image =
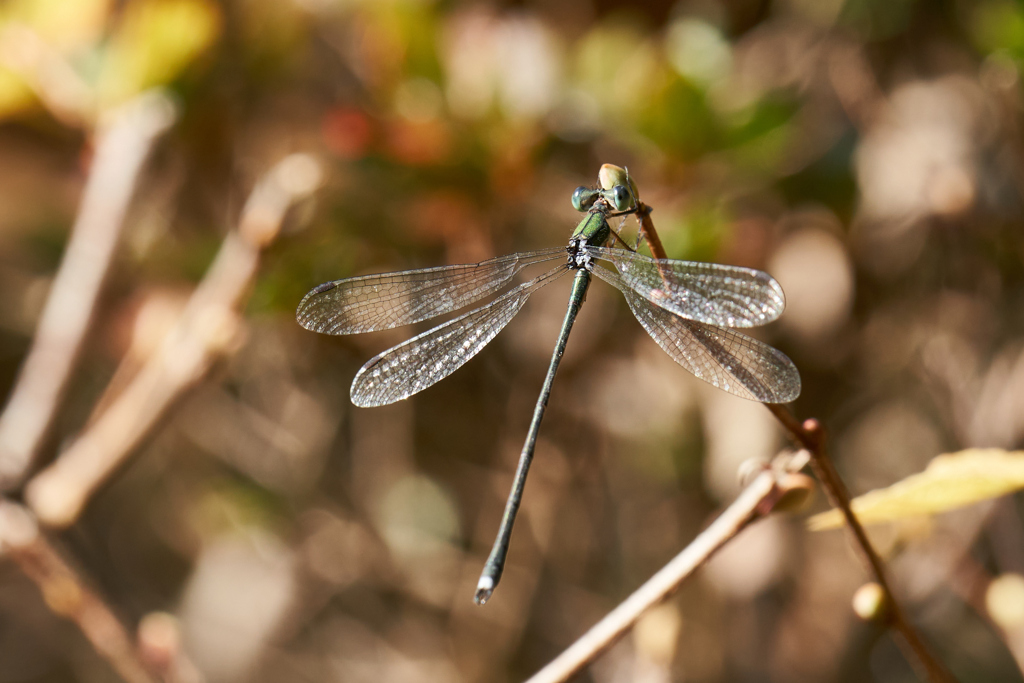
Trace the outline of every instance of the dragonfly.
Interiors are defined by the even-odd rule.
[[[438,325],[372,358],[356,373],[350,391],[352,404],[361,407],[383,406],[409,397],[444,379],[480,352],[520,311],[532,294],[569,273],[574,274],[566,312],[531,420],[495,542],[483,570],[473,599],[481,606],[490,598],[502,575],[512,533],[554,378],[592,278],[596,277],[621,291],[634,317],[669,356],[695,376],[731,394],[764,403],[789,403],[801,393],[799,371],[785,354],[736,330],[764,325],[780,317],[786,302],[779,283],[764,272],[743,267],[647,257],[637,251],[642,231],[637,234],[636,244],[627,243],[609,221],[651,210],[639,202],[635,183],[624,169],[605,164],[597,188],[578,187],[572,195],[572,205],[584,215],[571,234],[567,246],[510,254],[481,262],[353,277],[325,283],[311,290],[297,306],[297,322],[310,331],[333,335],[367,333],[420,322],[459,310],[501,291],[524,268],[561,260],[561,264],[508,290],[488,303]],[[604,174],[606,168],[618,169],[621,173]]]

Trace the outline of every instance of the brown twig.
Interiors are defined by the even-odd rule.
[[[889,610],[889,622],[903,637],[904,653],[912,663],[919,664],[930,681],[945,683],[954,680],[948,670],[933,656],[921,637],[909,621],[891,589],[884,564],[871,544],[863,527],[853,512],[850,503],[850,495],[827,454],[824,430],[816,419],[809,419],[800,424],[784,405],[766,404],[767,408],[775,415],[791,435],[810,452],[812,468],[825,490],[833,506],[840,509],[864,560],[873,574],[876,581],[886,593]]]
[[[182,317],[152,358],[145,364],[133,381],[61,456],[26,485],[26,499],[41,522],[57,528],[73,523],[93,493],[129,456],[181,396],[205,376],[219,357],[238,343],[243,327],[239,310],[256,275],[261,250],[277,236],[289,205],[316,189],[320,176],[319,166],[307,155],[293,155],[283,160],[258,183],[248,200],[237,230],[228,233],[210,269],[188,303]]]
[[[878,583],[885,591],[890,607],[891,623],[902,636],[909,651],[905,651],[909,661],[920,664],[929,680],[935,683],[944,683],[956,680],[931,653],[923,640],[911,624],[894,596],[886,576],[885,567],[850,507],[850,495],[827,455],[824,431],[817,420],[809,419],[802,423],[784,406],[773,404],[764,404],[798,443],[810,452],[812,466],[833,505],[841,509],[858,547]],[[650,209],[638,201],[641,208],[637,213],[643,234],[655,259],[663,259],[667,257],[650,216]]]
[[[663,245],[650,217],[652,211],[651,207],[638,200],[636,215],[640,223],[641,236],[647,243],[655,259],[666,259],[667,257]],[[659,271],[661,268],[661,264],[659,264]]]
[[[572,645],[532,677],[527,683],[556,683],[567,680],[596,658],[626,633],[646,611],[669,597],[701,566],[715,553],[753,521],[768,513],[784,491],[778,484],[778,474],[769,468],[760,473],[718,517],[681,552],[624,601]]]
[[[886,97],[876,78],[862,46],[836,39],[826,50],[825,59],[828,78],[837,99],[853,125],[862,133],[868,129],[885,110]]]
[[[98,595],[85,585],[77,573],[61,556],[40,531],[35,519],[27,509],[8,500],[0,499],[0,552],[11,558],[28,578],[37,585],[48,607],[55,613],[75,623],[97,652],[108,661],[121,678],[129,683],[154,683],[155,679],[149,673],[139,657],[129,632]]]
[[[58,50],[44,40],[29,26],[13,20],[5,24],[0,33],[0,64],[20,75],[52,115],[67,126],[91,129],[95,121],[96,111],[96,99],[95,92]]]
[[[129,202],[133,194],[143,165],[156,139],[174,120],[174,107],[166,96],[151,91],[113,112],[99,133],[95,157],[68,245],[45,307],[31,348],[0,421],[0,490],[10,490],[22,480],[40,446],[64,392],[92,320],[96,302],[119,240]]]

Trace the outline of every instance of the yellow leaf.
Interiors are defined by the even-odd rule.
[[[136,0],[129,3],[111,41],[100,80],[104,103],[108,105],[121,101],[146,89],[170,82],[214,41],[220,31],[221,19],[218,9],[209,0]]]
[[[872,491],[853,500],[852,508],[861,522],[867,524],[891,521],[917,516],[935,514],[1011,493],[1024,488],[1024,452],[1010,452],[999,449],[970,449],[956,453],[940,455],[933,459],[925,470],[883,489]],[[807,521],[808,529],[815,530],[838,528],[843,522],[841,511],[835,509],[814,516]]]
[[[36,99],[32,91],[19,76],[4,68],[0,67],[0,119],[4,119],[27,109],[36,103]]]

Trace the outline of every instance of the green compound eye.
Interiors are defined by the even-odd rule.
[[[578,211],[583,212],[589,210],[593,205],[599,196],[599,192],[580,185],[573,193],[571,201],[574,208]]]
[[[617,211],[625,211],[632,205],[632,199],[627,188],[621,185],[616,185],[611,191],[611,195],[610,200],[612,204]]]

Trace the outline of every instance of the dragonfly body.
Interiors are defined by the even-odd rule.
[[[591,280],[590,270],[580,266],[576,271],[565,317],[560,331],[520,457],[511,491],[505,507],[496,541],[482,571],[475,596],[478,605],[485,603],[492,593],[502,575],[512,530],[522,498],[526,478],[532,461],[541,423],[552,388],[555,374],[565,350],[570,332],[581,307]]]
[[[584,300],[592,278],[593,259],[585,249],[588,244],[602,246],[611,238],[611,230],[606,217],[607,209],[599,204],[596,209],[591,208],[575,229],[569,242],[567,267],[576,272],[572,287],[566,312],[521,454],[512,489],[505,508],[497,538],[483,570],[477,589],[475,599],[480,604],[486,602],[500,579],[508,550],[512,529],[521,501],[527,475],[532,461],[542,419],[547,406],[556,372],[566,347],[569,335]]]
[[[517,314],[533,292],[571,271],[575,273],[567,310],[527,435],[497,539],[480,578],[475,598],[482,605],[500,580],[515,518],[555,375],[573,325],[594,275],[620,290],[637,320],[672,359],[701,379],[738,396],[769,403],[791,402],[800,392],[800,375],[786,355],[734,329],[763,325],[777,318],[785,306],[779,283],[760,271],[730,266],[649,258],[632,250],[606,246],[618,237],[609,226],[608,218],[637,212],[636,186],[629,182],[594,190],[579,188],[572,196],[573,207],[585,212],[565,247],[513,254],[479,263],[357,277],[326,283],[310,291],[298,306],[297,321],[305,328],[326,334],[351,334],[391,328],[453,312],[501,290],[521,269],[561,259],[563,264],[515,287],[485,305],[458,316],[374,357],[358,371],[351,387],[352,403],[364,407],[385,405],[408,397],[438,382],[477,354]]]

